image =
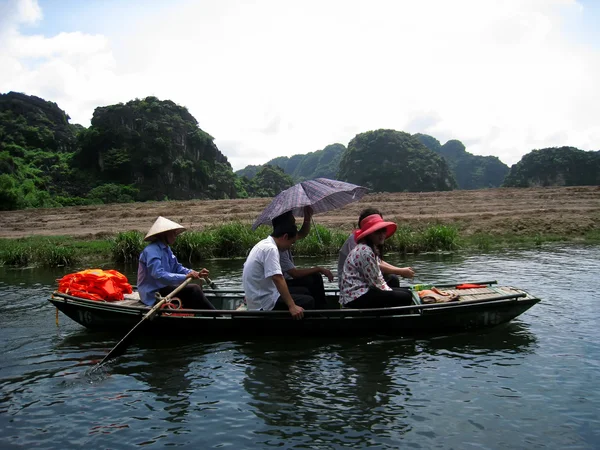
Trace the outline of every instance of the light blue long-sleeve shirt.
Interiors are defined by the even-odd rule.
[[[153,305],[156,301],[154,294],[160,289],[167,286],[179,285],[185,280],[186,276],[191,270],[181,265],[171,250],[169,246],[160,241],[155,241],[146,246],[140,255],[139,260],[137,282],[138,289],[141,301],[145,304],[149,306]]]

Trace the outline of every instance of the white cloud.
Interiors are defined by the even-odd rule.
[[[128,26],[106,28],[106,35],[88,34],[85,29],[48,36],[19,34],[19,24],[40,20],[41,14],[36,2],[10,2],[10,33],[0,34],[0,91],[17,90],[56,101],[77,122],[89,124],[94,107],[151,95],[186,105],[237,170],[248,164],[261,164],[276,156],[310,152],[336,142],[347,145],[356,133],[381,128],[427,133],[442,141],[459,138],[473,154],[493,154],[510,165],[534,148],[569,145],[584,149],[598,149],[600,129],[596,119],[600,114],[600,58],[598,49],[572,40],[563,22],[585,12],[579,3],[569,0],[528,0],[498,1],[454,0],[392,1],[308,0],[298,3],[263,0],[251,3],[236,0],[175,2],[154,12],[147,8],[120,19]]]

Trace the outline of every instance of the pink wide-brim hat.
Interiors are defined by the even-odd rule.
[[[360,225],[360,229],[354,231],[354,237],[356,242],[374,232],[383,228],[386,228],[386,239],[393,235],[397,229],[397,225],[392,222],[388,222],[383,220],[380,215],[374,214],[364,218],[359,225]]]

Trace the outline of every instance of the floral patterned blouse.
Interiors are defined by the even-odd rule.
[[[380,258],[376,256],[371,248],[365,244],[358,244],[349,254],[344,265],[340,287],[340,303],[344,305],[355,300],[366,293],[371,286],[382,290],[392,290],[385,281],[379,266]]]

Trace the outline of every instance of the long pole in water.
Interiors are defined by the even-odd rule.
[[[94,367],[94,370],[103,365],[107,361],[124,353],[137,329],[147,320],[153,317],[163,304],[168,301],[177,293],[187,285],[193,278],[187,278],[182,283],[169,294],[166,296],[161,298],[125,336],[102,360],[101,362]]]

